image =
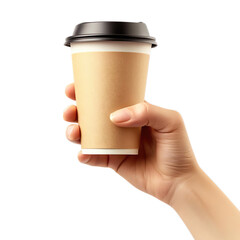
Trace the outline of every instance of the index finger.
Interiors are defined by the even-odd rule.
[[[67,85],[65,89],[65,92],[66,96],[73,100],[76,100],[75,94],[75,90],[74,83],[70,83],[72,84]]]

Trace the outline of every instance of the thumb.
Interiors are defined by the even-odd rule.
[[[123,127],[134,127],[149,126],[156,130],[160,132],[168,132],[176,130],[183,123],[181,115],[175,111],[163,108],[150,104],[145,101],[144,102],[133,105],[129,107],[123,108],[114,112],[110,114],[110,118],[113,123],[118,126]]]

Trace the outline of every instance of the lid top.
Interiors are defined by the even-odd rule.
[[[71,41],[72,42],[100,41],[110,40],[117,41],[133,41],[150,43],[154,48],[157,44],[154,38],[150,36],[147,27],[145,23],[141,22],[129,22],[99,21],[96,22],[85,22],[81,23],[76,26],[72,36],[66,38],[65,46],[70,46]]]
[[[137,23],[129,22],[83,22],[85,23],[78,24],[75,28],[73,36],[74,35],[83,35],[96,34],[113,35],[117,34],[118,35],[123,35],[144,36],[149,36],[149,33],[147,28],[145,24],[141,22]]]

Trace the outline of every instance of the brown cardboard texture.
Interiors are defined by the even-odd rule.
[[[81,52],[72,54],[76,98],[78,113],[78,120],[81,130],[81,143],[83,149],[91,148],[112,149],[135,149],[139,147],[141,128],[128,128],[118,127],[113,124],[109,117],[111,113],[119,109],[139,103],[144,101],[146,83],[149,59],[149,54],[129,52]]]

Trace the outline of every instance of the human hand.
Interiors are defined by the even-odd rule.
[[[95,166],[108,167],[114,170],[133,185],[139,189],[169,204],[174,193],[178,185],[182,182],[190,178],[198,168],[187,134],[181,115],[177,112],[152,105],[145,101],[143,102],[117,111],[111,114],[111,120],[116,126],[123,127],[137,127],[142,126],[140,146],[138,155],[87,155],[79,153],[78,158],[80,162]],[[66,135],[69,140],[76,143],[81,143],[81,133],[80,126],[76,124],[72,124],[67,128]],[[63,118],[69,122],[77,122],[77,110],[76,106],[71,106],[64,111]],[[66,95],[71,99],[75,100],[75,93],[74,84],[71,84],[66,87]]]

